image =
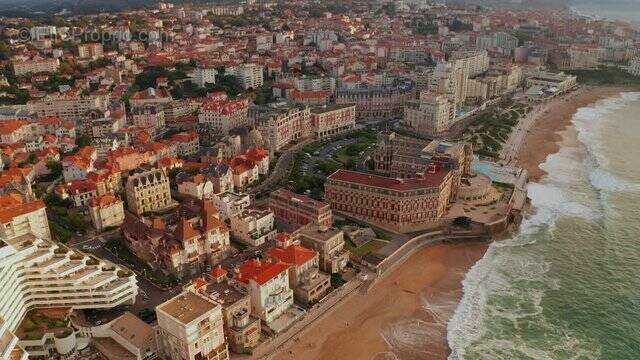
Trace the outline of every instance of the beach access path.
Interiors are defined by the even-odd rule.
[[[564,94],[537,105],[523,118],[519,120],[517,124],[512,130],[509,137],[503,146],[500,152],[500,158],[504,164],[511,165],[516,165],[518,159],[518,155],[523,145],[528,134],[540,118],[548,114],[551,107],[560,102],[565,102],[581,94],[586,88],[582,88],[572,92]]]

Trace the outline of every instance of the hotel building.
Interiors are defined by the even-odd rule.
[[[308,137],[312,135],[313,131],[310,108],[299,104],[294,105],[284,102],[271,104],[268,106],[251,106],[250,111],[251,116],[260,132],[272,151],[278,151],[293,141]]]
[[[425,173],[409,179],[398,179],[358,172],[343,170],[339,170],[328,177],[325,184],[326,198],[333,210],[372,224],[397,232],[409,232],[418,231],[434,228],[440,225],[439,221],[447,211],[451,196],[453,172],[431,163]]]
[[[427,136],[435,136],[440,135],[449,129],[455,122],[455,106],[446,95],[439,95],[423,91],[421,92],[419,101],[407,101],[404,111],[404,115],[402,125],[414,132],[420,135]]]
[[[202,107],[198,116],[198,123],[205,127],[210,131],[216,133],[221,136],[227,135],[230,130],[248,125],[248,102],[244,99],[235,99],[233,100],[223,99],[205,103]]]
[[[356,113],[356,109],[355,105],[347,104],[341,105],[328,105],[311,108],[311,121],[314,131],[316,139],[324,139],[332,137],[354,129],[355,127]]]

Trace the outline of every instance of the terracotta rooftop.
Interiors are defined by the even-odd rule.
[[[2,204],[2,211],[0,211],[0,222],[4,224],[11,222],[15,217],[23,215],[45,208],[44,200],[40,199],[25,203],[20,200],[19,203],[16,198],[10,195],[4,195],[0,197],[0,204]]]
[[[262,285],[281,274],[283,272],[288,270],[289,265],[283,262],[260,261],[256,259],[252,259],[241,264],[239,268],[240,273],[238,280],[244,283],[249,283],[250,280],[253,280],[259,284]]]
[[[328,177],[329,180],[335,180],[359,184],[374,187],[394,190],[399,191],[407,191],[425,188],[431,188],[440,186],[448,174],[449,170],[439,169],[432,173],[425,173],[423,176],[409,179],[398,179],[385,177],[371,174],[340,169]]]
[[[276,247],[269,250],[267,253],[270,256],[276,258],[282,262],[289,264],[300,265],[305,264],[316,256],[316,252],[312,250],[299,245],[292,245],[284,249]]]

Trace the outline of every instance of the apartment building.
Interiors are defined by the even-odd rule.
[[[78,57],[81,59],[97,59],[103,57],[104,55],[103,45],[100,43],[88,43],[84,44],[78,44]]]
[[[289,278],[288,273],[289,265],[281,262],[276,262],[269,260],[262,261],[258,259],[251,259],[239,265],[234,274],[238,286],[250,295],[251,301],[251,312],[258,317],[268,326],[275,320],[293,306],[293,291],[289,285]]]
[[[40,200],[30,201],[24,201],[21,197],[14,194],[0,195],[0,206],[4,209],[0,213],[0,239],[8,239],[31,235],[41,239],[51,240],[51,234],[50,234],[44,201]]]
[[[420,231],[438,227],[441,219],[447,212],[451,197],[452,179],[453,175],[451,171],[441,168],[435,164],[431,164],[425,173],[409,179],[398,179],[345,170],[339,170],[328,177],[325,186],[327,199],[333,210],[343,213],[358,219],[393,231],[402,232]]]
[[[122,225],[125,216],[124,209],[124,205],[123,201],[113,194],[109,193],[92,198],[89,202],[88,208],[92,223],[95,229],[99,232],[101,232],[109,228],[116,228]]]
[[[260,319],[251,314],[251,299],[249,294],[231,285],[227,279],[227,273],[222,267],[218,266],[207,273],[204,278],[208,281],[202,281],[201,277],[194,281],[192,287],[201,294],[207,297],[221,306],[224,322],[224,331],[231,351],[238,353],[250,353],[259,343],[261,336],[261,323]]]
[[[217,72],[215,68],[211,67],[203,67],[199,66],[194,69],[191,79],[192,82],[200,87],[204,88],[208,84],[215,84]]]
[[[63,94],[49,94],[42,99],[32,100],[27,103],[28,109],[39,117],[59,117],[65,120],[82,122],[83,121],[100,118],[108,111],[109,95],[82,95],[68,92]]]
[[[205,127],[210,131],[222,136],[228,134],[231,129],[237,128],[249,125],[248,116],[248,111],[249,107],[246,99],[237,99],[231,100],[226,99],[222,100],[210,101],[203,105],[198,116],[198,123]]]
[[[137,215],[141,215],[147,212],[162,211],[174,206],[174,202],[171,198],[169,179],[165,169],[150,169],[152,170],[142,171],[129,176],[125,187],[127,199],[127,203],[130,211]]]
[[[19,61],[14,61],[13,66],[14,72],[16,76],[20,76],[29,74],[44,73],[53,73],[57,72],[59,65],[59,60],[50,58],[35,58],[27,60]]]
[[[268,106],[251,106],[250,110],[250,114],[257,128],[271,151],[279,151],[293,141],[308,137],[313,135],[313,128],[311,120],[311,112],[310,108],[302,105],[295,105],[284,102],[271,104]]]
[[[312,199],[304,195],[300,195],[292,192],[284,188],[280,188],[270,193],[268,206],[273,213],[279,224],[293,230],[310,223],[313,223],[325,226],[331,226],[333,223],[333,216],[329,204]]]
[[[215,193],[214,190],[213,182],[208,179],[202,174],[193,175],[183,172],[177,175],[175,179],[177,186],[178,193],[192,197],[200,200],[205,199],[211,199]]]
[[[267,255],[275,262],[281,262],[289,265],[289,286],[294,292],[294,297],[299,303],[308,304],[316,302],[324,297],[331,286],[330,281],[330,277],[326,274],[319,272],[319,258],[318,253],[314,250],[300,245],[298,241],[294,241],[288,233],[279,233],[277,237],[276,246],[267,251]]]
[[[319,254],[319,268],[326,273],[339,273],[344,270],[349,260],[349,252],[345,248],[344,234],[342,230],[336,228],[310,223],[298,229],[292,236],[297,237],[302,245],[314,250]]]
[[[199,142],[199,136],[197,132],[192,130],[192,131],[181,132],[173,135],[170,139],[172,141],[176,144],[177,148],[177,155],[183,157],[188,157],[194,155],[198,153],[200,147]]]
[[[126,269],[68,249],[50,241],[50,233],[45,212],[45,205],[41,200],[25,202],[13,195],[5,195],[0,198],[3,210],[0,214],[0,294],[0,353],[3,359],[25,359],[29,352],[38,348],[22,348],[15,334],[18,327],[29,310],[40,308],[107,309],[123,304],[133,304],[137,295],[137,287],[134,273]],[[62,346],[66,355],[71,354],[76,350],[73,342],[68,346]],[[75,334],[72,329],[63,341],[75,340]]]
[[[407,101],[405,105],[402,125],[414,132],[423,136],[438,136],[448,131],[455,122],[455,106],[447,96],[423,91],[420,95],[419,101]]]
[[[414,86],[412,82],[408,81],[401,81],[396,84],[392,85],[373,86],[360,88],[350,89],[343,88],[338,90],[335,95],[335,103],[340,105],[355,104],[356,110],[356,121],[362,121],[380,119],[392,119],[401,117],[405,101],[412,98]]]
[[[220,211],[220,215],[221,219],[226,221],[230,219],[250,206],[250,196],[245,193],[236,193],[228,191],[224,191],[226,192],[217,193],[212,196],[212,200],[216,208]]]
[[[200,360],[225,360],[229,359],[228,349],[224,334],[224,327],[222,309],[220,305],[199,294],[190,291],[186,291],[157,306],[156,310],[159,332],[158,336],[159,342],[159,351],[162,357],[169,359]]]
[[[263,68],[261,65],[250,63],[245,63],[247,64],[242,64],[236,67],[227,69],[228,75],[233,75],[239,80],[241,84],[244,89],[257,89],[263,85]]]
[[[277,232],[275,228],[273,211],[268,210],[263,210],[255,208],[247,208],[231,217],[231,233],[240,241],[251,246],[258,246],[266,242],[274,239]]]
[[[313,127],[316,139],[327,139],[344,133],[353,130],[355,127],[356,115],[356,105],[342,104],[343,105],[334,104],[311,108],[311,123]]]

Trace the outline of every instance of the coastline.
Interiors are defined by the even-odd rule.
[[[460,243],[456,244],[439,244],[423,248],[414,254],[401,265],[383,278],[367,293],[358,292],[339,305],[332,314],[321,319],[296,337],[293,345],[276,353],[272,359],[333,359],[374,360],[393,359],[390,349],[401,359],[445,359],[449,351],[446,339],[446,321],[452,314],[462,295],[461,282],[468,269],[482,257],[488,247],[488,243]]]
[[[548,155],[553,154],[559,151],[562,138],[561,133],[571,126],[573,116],[579,108],[591,105],[598,101],[632,89],[627,87],[607,86],[605,87],[584,87],[569,98],[562,97],[549,104],[534,120],[534,124],[525,137],[522,145],[517,153],[517,164],[528,171],[530,181],[538,181],[546,174],[539,166],[544,163]]]
[[[426,247],[414,254],[400,266],[382,279],[367,294],[359,292],[338,305],[334,312],[310,326],[295,338],[292,345],[277,352],[271,358],[284,360],[342,358],[358,360],[415,359],[446,359],[449,351],[446,335],[446,326],[462,296],[462,281],[467,272],[486,252],[489,243],[462,243],[458,244],[442,244]],[[578,109],[633,88],[618,86],[594,87],[585,86],[574,93],[559,98],[541,106],[543,110],[531,120],[533,124],[516,151],[515,164],[528,170],[530,181],[538,181],[546,174],[539,166],[544,163],[548,155],[558,152],[565,133],[571,129],[572,119]]]

